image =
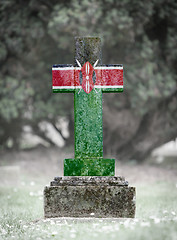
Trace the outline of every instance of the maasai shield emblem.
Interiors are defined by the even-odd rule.
[[[94,86],[94,83],[92,78],[94,69],[90,63],[88,62],[86,62],[81,69],[82,75],[82,87],[84,91],[88,94],[89,93],[93,90]]]

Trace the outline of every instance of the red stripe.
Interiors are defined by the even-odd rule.
[[[53,86],[74,86],[74,70],[53,70],[52,73]]]
[[[95,85],[114,86],[115,85],[123,85],[123,69],[95,69],[96,77],[96,81]]]
[[[75,70],[75,77],[74,82],[75,80],[74,86],[80,86],[79,76],[80,70]]]

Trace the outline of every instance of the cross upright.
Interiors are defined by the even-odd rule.
[[[115,159],[107,159],[103,158],[103,137],[102,114],[102,93],[109,92],[123,92],[123,66],[119,64],[109,65],[102,65],[101,56],[101,39],[97,37],[77,37],[75,40],[75,66],[67,64],[68,65],[53,65],[52,71],[53,91],[55,93],[74,93],[74,102],[75,150],[75,159],[64,159],[64,176],[114,176],[115,172]]]

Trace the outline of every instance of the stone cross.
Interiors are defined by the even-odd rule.
[[[75,159],[65,159],[64,164],[64,176],[60,177],[55,177],[50,186],[46,186],[44,190],[44,211],[45,217],[98,217],[114,218],[123,217],[127,218],[135,216],[135,187],[129,187],[127,182],[124,177],[118,176],[114,176],[115,166],[115,159],[103,159],[102,105],[102,93],[107,92],[119,92],[123,91],[123,69],[122,65],[102,65],[101,60],[101,42],[99,38],[87,38],[76,38],[75,66],[69,65],[53,65],[53,92],[74,92],[75,132]]]
[[[67,64],[68,65],[53,65],[52,71],[53,91],[55,93],[74,93],[74,107],[75,129],[75,159],[64,159],[64,176],[114,176],[115,172],[115,159],[107,159],[103,158],[103,137],[102,114],[102,93],[111,92],[123,92],[123,66],[119,64],[113,65],[102,65],[101,58],[101,42],[100,38],[90,37],[83,38],[78,36],[75,40],[76,51],[75,52],[75,66]]]

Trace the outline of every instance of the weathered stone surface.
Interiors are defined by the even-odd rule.
[[[54,179],[56,181],[51,182],[51,186],[46,186],[44,190],[44,211],[45,217],[100,217],[106,218],[109,217],[121,218],[119,217],[127,218],[131,218],[135,216],[135,187],[128,187],[128,182],[122,177],[59,177]]]
[[[99,184],[106,186],[128,186],[128,182],[127,181],[126,182],[124,177],[120,177],[112,176],[114,177],[108,176],[110,177],[102,176],[85,176],[81,177],[79,176],[75,177],[66,176],[62,177],[56,177],[55,176],[54,181],[52,181],[50,185],[53,186],[79,186],[96,185],[101,185]]]

